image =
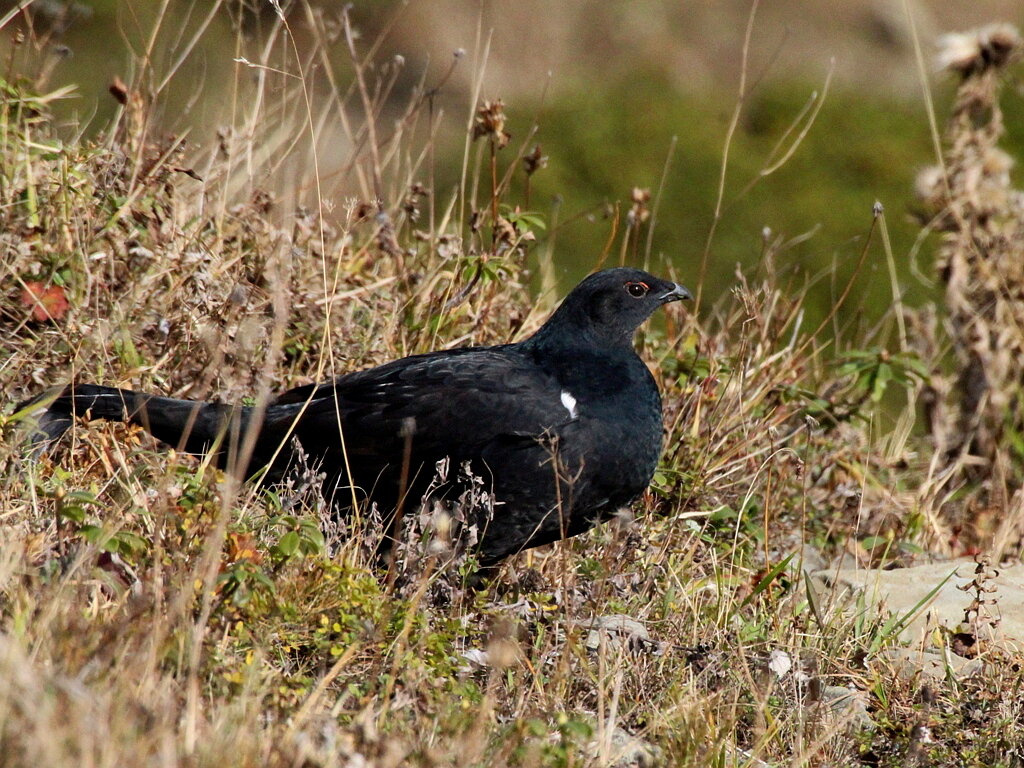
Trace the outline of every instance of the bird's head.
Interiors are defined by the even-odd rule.
[[[577,342],[598,344],[604,346],[629,346],[635,331],[660,306],[668,302],[693,298],[688,290],[680,284],[658,278],[642,270],[630,268],[613,268],[591,274],[573,289],[552,316],[534,337],[544,341],[561,340],[571,344]]]

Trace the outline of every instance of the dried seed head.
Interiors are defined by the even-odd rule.
[[[991,177],[997,177],[997,181],[1003,186],[1009,186],[1010,182],[1010,172],[1015,164],[1015,159],[1009,154],[1003,150],[997,147],[993,147],[986,152],[982,158],[982,166],[985,174]]]
[[[498,149],[504,148],[510,142],[511,134],[505,131],[505,122],[504,103],[500,98],[492,102],[486,100],[477,111],[472,134],[474,140],[483,137],[488,137]]]
[[[650,201],[651,195],[650,190],[645,188],[633,187],[631,194],[631,199],[633,203],[646,205]]]
[[[943,169],[937,165],[933,165],[921,169],[915,178],[914,187],[915,194],[920,201],[936,206],[941,203],[945,189]]]
[[[113,80],[108,87],[109,93],[116,99],[119,104],[124,105],[128,104],[129,88],[119,76],[115,75]]]
[[[1019,33],[1013,25],[1006,23],[999,23],[985,26],[965,33],[952,33],[941,36],[938,41],[937,65],[939,69],[951,70],[965,76],[991,68],[1002,68],[1021,55],[1022,41]]]
[[[367,201],[360,201],[356,206],[354,210],[354,219],[360,221],[368,219],[376,213],[377,208],[375,204]]]
[[[634,187],[631,193],[631,199],[633,204],[627,215],[627,221],[630,226],[636,226],[645,221],[649,218],[650,214],[648,206],[651,196],[650,190],[644,188]]]
[[[522,160],[525,172],[528,176],[532,176],[536,171],[547,166],[548,157],[541,154],[541,147],[538,143],[530,153],[524,156]]]
[[[509,220],[500,215],[495,223],[495,242],[510,245],[516,240],[517,236],[516,228]]]

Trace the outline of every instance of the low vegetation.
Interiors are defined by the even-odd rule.
[[[0,98],[1,389],[0,504],[0,744],[6,765],[535,766],[609,765],[629,733],[637,765],[1019,765],[1024,751],[1020,659],[993,650],[976,676],[921,683],[876,664],[880,650],[900,644],[898,619],[816,598],[803,572],[838,566],[896,567],[923,559],[990,552],[995,559],[1019,559],[1021,530],[1019,372],[991,380],[981,403],[1004,397],[1018,408],[1002,422],[986,407],[963,411],[962,373],[1003,345],[1019,284],[979,282],[986,258],[1019,256],[1021,204],[996,158],[999,78],[1021,47],[1015,36],[967,38],[953,67],[963,78],[938,182],[926,188],[927,227],[945,232],[939,263],[966,265],[947,283],[955,308],[903,305],[882,207],[865,211],[862,245],[850,279],[836,280],[833,310],[811,323],[805,314],[806,286],[780,267],[788,243],[766,231],[757,263],[723,296],[702,295],[695,312],[676,306],[639,341],[664,393],[667,447],[652,489],[634,509],[583,537],[515,558],[482,592],[465,587],[472,562],[439,562],[411,528],[390,574],[374,570],[375,521],[335,519],[308,485],[271,488],[240,484],[197,457],[170,452],[137,430],[101,423],[82,425],[55,451],[32,462],[18,439],[25,415],[14,404],[71,377],[168,394],[233,402],[432,348],[509,341],[534,329],[557,297],[549,218],[531,209],[531,184],[545,163],[528,136],[507,140],[501,102],[474,102],[470,120],[455,128],[431,111],[433,82],[422,83],[395,113],[393,62],[376,63],[342,18],[300,54],[283,22],[274,42],[239,63],[229,127],[205,150],[159,131],[153,118],[165,78],[142,66],[131,84],[112,84],[119,117],[101,136],[87,141],[51,119],[56,93],[9,71]],[[691,284],[696,276],[646,247],[660,213],[658,192],[637,189],[608,222],[606,246],[593,263],[627,262]],[[853,335],[835,316],[867,264],[892,275],[893,306],[880,322]],[[350,48],[354,74],[321,109],[308,99],[318,58],[329,43]],[[436,133],[465,129],[460,180],[451,196],[437,189]],[[338,180],[318,173],[329,126],[341,121],[352,158]],[[837,715],[821,692],[841,686],[855,692],[869,721]],[[978,297],[1006,308],[987,315],[984,350],[964,336]],[[1003,192],[975,204],[972,167]],[[799,135],[779,135],[780,146],[800,152]],[[992,57],[992,39],[1010,41]]]

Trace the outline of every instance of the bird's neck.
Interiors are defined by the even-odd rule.
[[[545,357],[553,358],[566,355],[606,355],[610,357],[635,356],[631,331],[612,333],[587,324],[557,323],[549,321],[523,344],[535,353]]]
[[[577,387],[584,387],[595,395],[610,396],[626,389],[632,383],[650,378],[646,367],[634,350],[631,339],[626,338],[618,343],[601,342],[596,343],[583,336],[560,332],[552,335],[537,334],[522,344],[524,350],[553,375],[560,385],[572,391]]]

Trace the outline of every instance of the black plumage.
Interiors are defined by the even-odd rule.
[[[34,440],[48,443],[69,429],[75,415],[138,423],[160,440],[189,452],[217,451],[222,463],[249,443],[252,456],[238,467],[245,476],[268,466],[268,480],[278,479],[295,463],[298,447],[325,474],[324,491],[341,509],[370,498],[385,512],[418,504],[425,494],[458,498],[457,468],[468,467],[493,493],[493,509],[471,511],[469,522],[475,524],[482,564],[491,565],[511,554],[583,532],[640,496],[652,478],[662,447],[661,398],[653,378],[633,348],[633,333],[661,304],[690,297],[685,288],[636,269],[616,268],[592,274],[580,283],[536,334],[517,344],[453,349],[412,356],[325,382],[291,389],[270,403],[262,414],[256,409],[165,398],[104,386],[75,383],[57,394],[40,397]],[[450,482],[437,484],[435,466],[448,458]]]

